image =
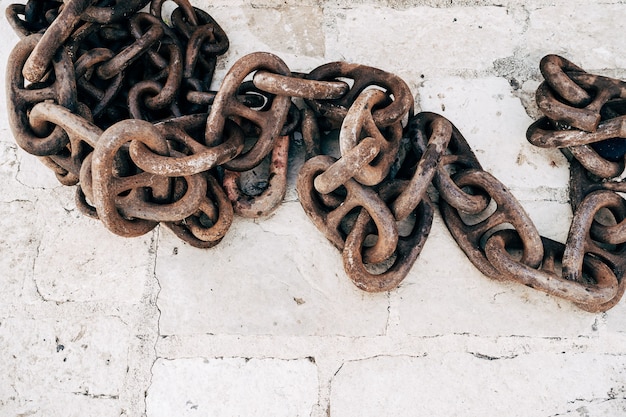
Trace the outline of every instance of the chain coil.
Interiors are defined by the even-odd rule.
[[[357,287],[370,292],[388,291],[398,286],[416,261],[430,232],[435,206],[428,192],[432,183],[438,192],[440,212],[456,241],[481,272],[494,279],[513,280],[572,301],[587,311],[604,311],[616,304],[623,293],[626,204],[617,193],[625,190],[621,182],[612,180],[623,172],[626,149],[626,87],[622,81],[591,75],[563,58],[548,55],[540,66],[546,80],[537,91],[537,103],[546,116],[529,128],[528,139],[537,146],[563,148],[572,159],[571,201],[576,214],[565,246],[540,236],[523,208],[497,179],[485,172],[461,133],[447,119],[433,113],[414,114],[413,95],[403,79],[379,69],[342,62],[327,63],[308,73],[293,73],[281,59],[270,53],[255,52],[239,59],[226,74],[218,91],[211,88],[218,57],[228,51],[229,39],[217,22],[207,13],[182,0],[175,0],[177,8],[165,19],[162,0],[113,2],[92,0],[47,1],[29,0],[26,5],[10,5],[5,13],[20,40],[9,57],[6,84],[10,125],[18,145],[50,167],[62,184],[76,186],[76,206],[86,215],[99,219],[112,233],[127,237],[143,235],[161,223],[190,245],[208,249],[223,240],[236,214],[247,217],[268,216],[282,201],[286,192],[289,147],[296,131],[301,134],[306,151],[305,162],[298,175],[296,187],[304,212],[332,244],[342,252],[345,271]],[[267,166],[267,179],[253,193],[242,185],[242,178]],[[596,217],[606,210],[613,221],[602,224]]]

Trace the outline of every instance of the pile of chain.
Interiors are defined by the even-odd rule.
[[[292,73],[282,60],[270,53],[253,53],[238,60],[226,75],[218,91],[210,90],[217,59],[229,47],[228,37],[214,19],[185,0],[176,0],[176,9],[163,19],[163,1],[103,1],[85,0],[53,1],[31,0],[25,5],[10,5],[6,17],[22,39],[12,51],[7,76],[9,122],[19,146],[42,159],[64,185],[77,185],[77,206],[88,215],[100,219],[111,232],[128,237],[143,235],[161,222],[194,247],[213,247],[225,236],[235,213],[249,217],[266,216],[280,204],[286,192],[288,149],[295,130],[301,130],[309,158],[297,184],[307,212],[335,245],[344,250],[348,273],[361,288],[379,292],[393,288],[405,277],[425,242],[432,219],[431,204],[409,188],[409,182],[389,172],[399,170],[401,163],[397,160],[403,137],[403,125],[412,114],[413,98],[408,87],[399,77],[374,68],[337,62],[324,65],[307,74]],[[242,191],[241,177],[268,168],[266,184],[254,193]],[[339,137],[341,159],[321,155],[322,135]],[[365,265],[385,263],[386,274],[370,274]],[[412,230],[407,236],[399,235],[397,223],[404,220]],[[365,247],[365,239],[374,232],[379,236],[375,244]],[[396,200],[393,210],[386,205]]]
[[[41,158],[64,185],[77,185],[77,206],[87,215],[100,219],[111,232],[128,237],[143,235],[161,223],[191,245],[208,248],[220,242],[237,214],[249,217],[267,216],[283,201],[287,185],[287,161],[290,142],[301,136],[307,154],[295,185],[304,210],[318,228],[342,252],[345,270],[356,286],[367,291],[385,291],[395,288],[409,272],[427,239],[433,219],[432,183],[439,195],[440,209],[448,228],[473,263],[488,277],[513,280],[567,299],[590,311],[605,311],[618,301],[624,290],[620,225],[626,214],[617,183],[601,181],[622,173],[623,162],[611,162],[610,169],[580,156],[594,152],[583,144],[626,135],[619,131],[623,106],[608,99],[624,96],[623,83],[589,75],[564,60],[549,58],[553,77],[539,90],[539,104],[549,118],[531,127],[531,142],[545,146],[566,147],[590,172],[573,165],[572,178],[578,178],[572,200],[576,213],[566,246],[541,237],[525,212],[507,189],[483,169],[462,135],[447,119],[432,113],[413,114],[413,96],[403,79],[378,69],[341,62],[326,63],[307,74],[292,73],[282,60],[270,53],[254,53],[239,59],[227,73],[218,91],[211,90],[217,58],[228,50],[228,37],[213,18],[184,0],[175,0],[177,7],[165,20],[162,14],[164,0],[145,1],[79,0],[57,1],[29,0],[26,5],[9,5],[6,17],[22,39],[10,55],[6,81],[10,124],[19,147]],[[563,116],[558,109],[570,109],[569,96],[558,88],[580,84],[575,108],[591,100],[585,89],[595,97],[587,109]],[[267,182],[253,192],[244,188],[243,181],[266,169]],[[608,208],[616,225],[600,225],[594,219],[601,208]],[[594,124],[587,124],[590,113],[601,111]],[[584,114],[584,126],[573,123]]]
[[[626,149],[626,82],[589,73],[560,56],[548,55],[541,60],[540,69],[545,81],[538,87],[536,95],[537,105],[545,116],[528,127],[527,138],[531,143],[539,147],[560,149],[570,162],[570,204],[574,214],[567,241],[564,246],[543,238],[544,252],[556,254],[562,261],[561,275],[566,285],[552,285],[553,292],[576,302],[581,308],[591,311],[604,311],[613,307],[621,299],[626,285],[623,279],[626,269],[626,202],[618,193],[626,191],[626,185],[621,178],[624,174]],[[554,281],[554,276],[542,274],[536,276],[546,284]],[[499,246],[500,251],[507,243],[503,241]]]

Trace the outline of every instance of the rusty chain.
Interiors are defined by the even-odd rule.
[[[413,95],[401,78],[376,68],[342,62],[325,64],[308,73],[294,73],[276,55],[258,52],[244,56],[233,65],[216,91],[212,85],[218,57],[229,49],[228,36],[209,14],[191,5],[188,0],[176,0],[172,15],[163,17],[163,1],[30,0],[24,5],[9,5],[5,16],[21,39],[10,55],[6,84],[10,125],[18,145],[50,167],[63,185],[76,185],[76,205],[84,214],[101,220],[112,233],[127,237],[143,235],[161,223],[190,245],[206,248],[217,245],[227,233],[235,214],[247,217],[267,216],[279,206],[286,192],[289,148],[297,131],[307,152],[295,186],[303,209],[328,240],[342,252],[345,271],[357,287],[372,292],[391,290],[400,284],[416,260],[428,237],[435,210],[428,190],[432,183],[439,194],[439,208],[451,233],[476,267],[490,278],[513,280],[572,301],[588,311],[605,311],[617,303],[623,292],[626,205],[618,193],[626,189],[616,178],[624,171],[626,91],[623,82],[589,74],[561,57],[547,56],[541,66],[546,82],[537,90],[537,103],[546,116],[529,128],[528,139],[538,146],[563,148],[572,160],[571,199],[575,215],[566,245],[541,237],[524,210],[504,185],[484,170],[460,132],[447,119],[432,113],[413,114]],[[242,185],[242,179],[266,169],[266,179],[252,192]],[[610,214],[608,223],[596,219],[607,210]]]

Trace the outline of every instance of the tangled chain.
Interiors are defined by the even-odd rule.
[[[75,0],[59,1],[29,0],[26,5],[9,5],[6,17],[21,38],[8,59],[7,81],[9,121],[17,142],[24,150],[40,158],[64,185],[77,185],[77,206],[87,215],[100,219],[111,232],[128,237],[143,235],[161,223],[190,245],[208,248],[222,241],[236,214],[248,217],[268,216],[282,201],[286,191],[288,149],[296,131],[303,139],[307,155],[296,185],[302,207],[317,227],[342,252],[345,270],[355,285],[367,291],[387,291],[399,285],[415,262],[428,236],[435,211],[427,191],[432,183],[439,193],[439,207],[449,229],[470,260],[488,277],[513,280],[567,299],[590,311],[603,311],[615,305],[624,292],[623,227],[626,210],[618,182],[603,181],[623,172],[623,152],[612,163],[597,155],[621,148],[624,135],[624,104],[614,99],[626,97],[623,82],[590,75],[559,57],[547,57],[541,65],[547,82],[538,91],[538,104],[547,116],[529,129],[529,140],[539,146],[567,147],[572,157],[572,204],[576,212],[567,245],[540,237],[525,211],[500,182],[483,170],[463,136],[447,119],[432,113],[413,114],[413,95],[404,81],[395,75],[370,67],[340,62],[325,64],[307,74],[292,73],[281,59],[269,53],[254,53],[237,60],[217,91],[211,89],[217,58],[228,50],[228,36],[211,16],[184,0],[174,0],[178,7],[164,19],[162,12],[164,0]],[[243,178],[267,168],[267,183],[254,192],[244,191]],[[614,224],[601,224],[594,217],[606,207]]]

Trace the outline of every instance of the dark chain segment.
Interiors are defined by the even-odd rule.
[[[161,223],[191,245],[208,249],[223,240],[236,214],[247,217],[268,216],[282,202],[287,188],[287,168],[290,145],[297,131],[302,137],[307,157],[295,184],[304,211],[334,246],[342,252],[345,270],[356,286],[367,291],[388,291],[400,284],[416,260],[428,237],[435,210],[428,191],[432,183],[438,191],[441,212],[453,235],[473,263],[488,277],[514,280],[570,300],[588,311],[603,311],[613,306],[623,294],[623,254],[626,207],[617,192],[623,188],[618,181],[605,181],[623,172],[625,88],[622,82],[588,74],[560,57],[547,57],[541,65],[546,81],[538,90],[538,103],[547,116],[529,129],[529,140],[540,146],[566,147],[572,158],[572,205],[577,211],[565,246],[541,237],[520,205],[497,179],[485,172],[460,132],[447,119],[432,113],[413,114],[413,95],[404,81],[395,75],[370,67],[339,62],[322,65],[309,73],[293,73],[280,58],[268,53],[254,53],[239,59],[227,73],[218,91],[211,89],[217,60],[230,46],[225,32],[209,14],[181,0],[165,24],[162,1],[53,1],[29,0],[26,5],[9,5],[5,15],[21,39],[10,56],[6,83],[10,124],[18,144],[53,170],[62,184],[77,186],[76,204],[85,215],[100,219],[111,232],[127,237],[145,234]],[[242,183],[251,176],[263,177],[253,191]],[[613,223],[600,223],[596,216],[610,211]]]

